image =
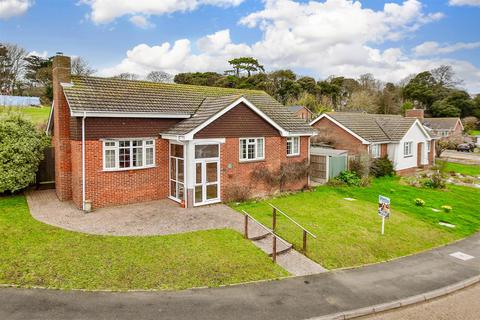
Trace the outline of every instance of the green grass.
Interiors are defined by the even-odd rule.
[[[471,135],[476,136],[480,135],[480,130],[470,130],[469,133]]]
[[[455,172],[466,175],[473,176],[480,176],[480,165],[471,165],[463,164],[448,162],[444,162],[445,164],[444,170],[447,172]],[[442,161],[437,160],[437,162],[442,163]]]
[[[203,286],[216,286],[256,280],[280,278],[288,273],[272,262],[270,258],[235,231],[226,229],[203,231],[167,236],[134,237],[97,236],[67,231],[38,222],[31,217],[24,196],[0,197],[0,283],[14,284],[24,286],[40,286],[60,288],[107,289],[121,290],[132,289],[180,289]]]
[[[448,191],[442,191],[412,187],[402,184],[398,178],[375,179],[371,186],[363,188],[359,187],[344,187],[336,188],[328,186],[318,187],[315,191],[299,193],[268,200],[318,236],[317,240],[309,239],[306,255],[328,268],[349,267],[384,261],[393,258],[415,253],[453,241],[471,234],[480,229],[480,214],[478,214],[478,206],[480,202],[480,190],[472,188],[449,186]],[[266,225],[271,227],[272,211],[266,201],[243,203],[233,208],[245,210]],[[280,217],[277,224],[279,234],[300,250],[302,242],[301,231],[291,223]],[[386,233],[383,237],[380,233],[381,219],[377,214],[377,203],[379,194],[392,198],[392,213],[386,224]],[[435,212],[430,208],[440,209],[441,205],[450,205],[454,208],[451,213]],[[457,225],[453,230],[437,225],[441,220]],[[426,207],[416,207],[413,200],[419,197],[426,201]],[[354,201],[343,200],[348,197],[358,199]]]
[[[46,106],[40,107],[0,107],[0,113],[5,112],[18,112],[24,115],[28,119],[37,125],[45,125],[48,120],[51,108]]]

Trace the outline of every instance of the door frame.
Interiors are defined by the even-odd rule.
[[[193,198],[193,206],[199,206],[217,203],[221,202],[221,169],[220,171],[221,161],[220,157],[221,153],[221,144],[217,142],[203,142],[201,143],[196,143],[195,146],[202,145],[218,145],[218,157],[194,159],[194,166],[195,170],[193,172],[194,177],[193,178],[194,183]],[[210,200],[206,199],[207,186],[209,185],[206,181],[206,169],[207,163],[217,163],[217,181],[214,183],[210,183],[210,185],[217,184],[217,197]],[[202,183],[197,185],[197,173],[196,169],[197,163],[201,163],[202,171]],[[198,185],[202,185],[202,202],[196,202],[196,194],[195,190]]]
[[[186,186],[186,151],[186,146],[184,143],[176,141],[169,141],[168,167],[168,198],[176,202],[180,203],[186,199],[186,195],[187,191]],[[171,185],[172,180],[171,173],[171,159],[174,158],[176,159],[176,170],[178,174],[178,159],[181,159],[177,157],[172,157],[171,153],[172,147],[171,149],[172,144],[178,145],[182,145],[183,147],[183,182],[184,190],[183,199],[177,198],[171,195],[172,194]],[[175,179],[176,183],[178,184],[178,180]]]

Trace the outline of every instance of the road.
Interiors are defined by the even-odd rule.
[[[480,319],[480,284],[478,284],[454,293],[450,295],[423,303],[404,308],[398,309],[372,316],[362,318],[359,320],[476,320]]]

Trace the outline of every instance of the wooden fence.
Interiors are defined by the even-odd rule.
[[[55,176],[55,161],[54,148],[50,147],[44,150],[44,158],[41,162],[37,173],[36,180],[37,185],[44,184],[54,184]]]

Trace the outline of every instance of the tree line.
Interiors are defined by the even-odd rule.
[[[398,83],[384,82],[377,79],[371,74],[364,74],[356,78],[333,76],[318,80],[309,76],[302,76],[289,69],[283,69],[266,72],[264,66],[254,57],[240,57],[228,61],[231,68],[222,73],[214,72],[193,72],[179,73],[173,76],[161,70],[153,70],[145,77],[147,81],[233,88],[261,90],[265,91],[285,105],[304,105],[316,114],[331,110],[391,114],[403,114],[406,109],[417,108],[425,109],[426,114],[436,117],[466,117],[473,116],[480,119],[480,95],[473,99],[465,90],[458,88],[462,81],[456,77],[451,67],[446,65],[410,76]],[[26,50],[14,44],[0,43],[0,94],[40,96],[43,103],[48,104],[52,98],[52,57],[44,57],[29,54]],[[72,74],[87,76],[96,72],[83,57],[75,57],[72,61]],[[139,75],[132,73],[120,73],[113,78],[133,80],[141,79]]]

